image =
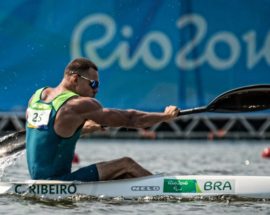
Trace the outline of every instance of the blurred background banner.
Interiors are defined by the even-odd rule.
[[[170,104],[185,108],[203,105],[207,103],[222,92],[233,88],[251,84],[270,83],[270,21],[269,16],[270,0],[238,0],[234,1],[220,0],[116,0],[112,1],[98,0],[55,1],[50,0],[16,0],[12,1],[0,1],[0,73],[1,77],[0,90],[1,101],[0,111],[24,111],[27,105],[27,101],[36,89],[45,86],[56,86],[61,80],[65,66],[71,60],[77,57],[86,57],[92,60],[99,66],[101,86],[97,97],[104,106],[118,108],[136,108],[145,110],[158,111]]]

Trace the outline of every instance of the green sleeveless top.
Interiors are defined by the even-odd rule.
[[[45,87],[36,91],[32,98],[27,110],[26,135],[26,148],[28,169],[32,179],[52,179],[71,173],[71,167],[76,143],[80,136],[81,126],[71,137],[67,138],[60,137],[54,130],[54,123],[57,112],[69,99],[78,95],[75,93],[70,91],[66,91],[60,94],[55,98],[51,102],[47,103],[41,100],[41,94]]]

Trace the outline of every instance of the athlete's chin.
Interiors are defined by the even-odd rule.
[[[96,94],[94,93],[95,94],[90,94],[89,97],[91,98],[95,98]]]
[[[86,97],[95,98],[95,94],[81,94],[82,97]]]

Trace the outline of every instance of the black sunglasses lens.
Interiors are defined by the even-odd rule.
[[[91,88],[93,89],[97,89],[99,86],[99,82],[94,80],[93,79],[90,83]]]

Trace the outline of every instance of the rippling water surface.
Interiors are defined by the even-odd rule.
[[[148,141],[134,140],[130,141],[108,140],[81,140],[77,146],[76,150],[79,155],[81,161],[79,166],[74,166],[74,169],[96,162],[118,158],[124,156],[129,156],[136,160],[142,165],[154,173],[165,173],[175,175],[201,174],[206,175],[270,175],[270,160],[261,158],[261,153],[263,149],[270,146],[270,142],[250,142],[244,141],[224,142],[220,141],[216,142],[194,141]],[[0,214],[63,214],[67,215],[72,214],[118,214],[122,215],[131,214],[239,214],[270,214],[270,201],[259,201],[231,199],[198,199],[194,200],[168,199],[161,201],[145,199],[134,200],[112,199],[92,199],[86,198],[61,201],[51,201],[8,195],[10,196],[0,196]],[[4,169],[4,162],[0,159],[1,175],[1,181],[16,181],[29,179],[26,166],[25,155],[23,154],[10,166]]]

